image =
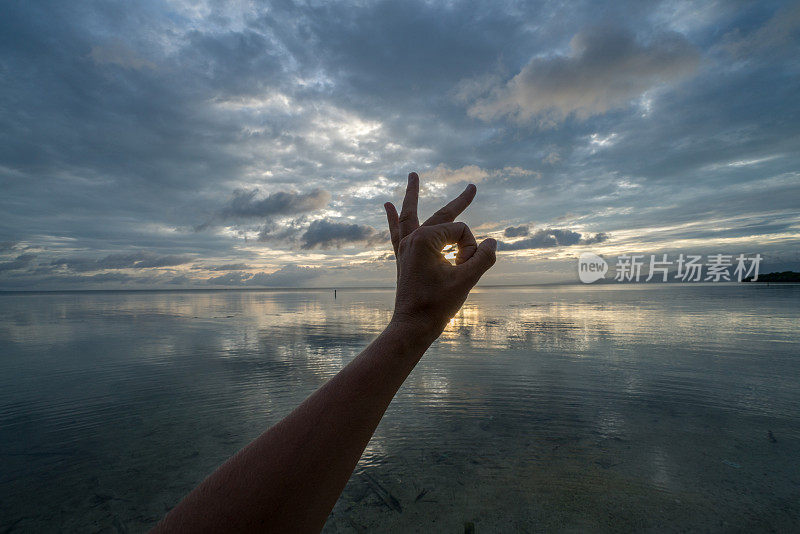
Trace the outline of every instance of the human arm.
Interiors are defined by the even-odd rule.
[[[452,222],[470,203],[475,194],[475,186],[469,186],[464,193],[420,226],[417,219],[418,177],[412,172],[400,215],[389,202],[385,206],[398,267],[397,292],[393,317],[386,329],[362,352],[286,417],[228,460],[179,503],[155,528],[153,532],[266,532],[319,532],[394,395],[429,346],[442,332],[450,318],[456,313],[479,278],[494,262],[495,241],[486,239],[479,247],[465,224]],[[442,257],[441,248],[450,243],[458,243],[459,253],[455,266]]]

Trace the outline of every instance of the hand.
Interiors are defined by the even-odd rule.
[[[470,291],[480,278],[495,262],[496,240],[487,238],[478,246],[468,225],[453,220],[469,206],[476,194],[476,185],[469,184],[462,194],[435,213],[420,226],[417,215],[419,187],[419,176],[413,172],[408,175],[408,184],[400,216],[392,203],[385,204],[391,239],[397,261],[398,279],[393,323],[407,325],[420,334],[431,334],[438,337],[463,304]],[[455,266],[443,257],[442,250],[446,245],[455,243],[459,247]]]

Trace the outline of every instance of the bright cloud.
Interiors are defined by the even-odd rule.
[[[559,121],[572,113],[581,120],[621,106],[656,86],[677,81],[694,72],[699,62],[698,52],[682,35],[675,33],[655,34],[642,43],[632,34],[622,29],[593,27],[576,34],[570,42],[570,54],[536,56],[504,86],[494,89],[490,95],[474,103],[468,110],[471,115],[486,120],[508,116],[517,121],[525,122],[537,117],[542,121]]]

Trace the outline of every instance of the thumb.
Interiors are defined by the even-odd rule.
[[[481,242],[474,254],[466,261],[456,268],[460,270],[468,277],[473,285],[477,282],[484,273],[496,263],[496,251],[497,243],[495,239],[489,238]]]

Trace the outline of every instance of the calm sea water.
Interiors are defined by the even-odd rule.
[[[800,287],[751,285],[510,288],[477,289],[441,338],[428,352],[395,398],[325,528],[329,532],[399,531],[460,532],[471,522],[478,532],[543,531],[796,531],[800,529]],[[150,527],[213,468],[284,415],[358,353],[391,317],[392,291],[339,291],[337,300],[329,291],[122,292],[0,295],[0,532],[139,532]]]

